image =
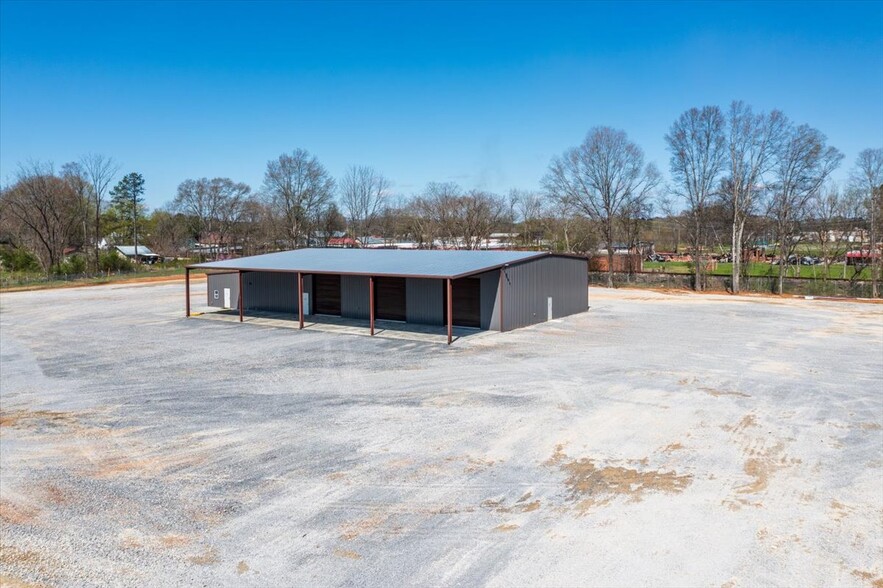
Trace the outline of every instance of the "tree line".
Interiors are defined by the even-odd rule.
[[[257,189],[228,177],[184,179],[167,205],[149,212],[144,203],[145,179],[135,171],[121,174],[122,167],[110,157],[90,154],[57,170],[49,163],[24,163],[0,193],[0,242],[31,256],[47,274],[65,262],[67,251],[80,250],[84,265],[97,272],[110,262],[101,253],[102,244],[145,244],[166,257],[188,256],[197,242],[207,246],[199,255],[216,255],[222,251],[246,255],[298,247],[325,246],[333,236],[342,232],[364,244],[376,234],[392,241],[408,241],[421,248],[482,248],[494,233],[506,233],[512,246],[592,254],[605,247],[608,260],[608,284],[613,284],[615,242],[634,249],[643,241],[663,242],[659,224],[676,228],[675,249],[684,241],[692,258],[696,289],[702,289],[709,255],[716,250],[732,256],[732,290],[738,293],[744,272],[743,250],[752,249],[762,235],[771,237],[781,258],[792,254],[806,231],[818,232],[821,250],[835,252],[839,241],[829,239],[832,232],[859,228],[868,232],[863,246],[880,241],[883,212],[883,148],[865,149],[856,159],[848,182],[840,187],[829,180],[844,158],[820,130],[791,120],[780,111],[760,112],[737,100],[725,110],[715,105],[688,109],[675,120],[664,137],[669,155],[670,182],[664,182],[655,164],[645,161],[644,152],[624,131],[603,126],[590,129],[582,143],[553,158],[536,191],[511,190],[506,196],[445,182],[430,182],[422,191],[407,196],[395,192],[393,182],[378,169],[354,165],[335,179],[315,155],[300,147],[267,162],[261,187]],[[879,262],[873,264],[874,295],[879,274]],[[786,269],[780,264],[780,287]]]

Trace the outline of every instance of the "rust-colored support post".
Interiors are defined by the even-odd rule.
[[[447,280],[447,343],[449,346],[452,342],[453,335],[452,328],[452,281],[449,277]]]
[[[242,272],[241,269],[238,273],[239,285],[239,321],[243,323],[244,307],[244,296],[243,285]]]
[[[499,326],[500,332],[504,332],[504,276],[505,268],[501,268],[500,272],[499,289],[500,309],[499,322]]]
[[[375,307],[374,300],[374,280],[373,276],[369,276],[369,312],[370,334],[373,337],[375,333]]]
[[[299,322],[299,329],[303,329],[304,325],[303,290],[303,276],[301,272],[297,272],[298,288],[298,300]]]
[[[191,315],[190,285],[190,269],[185,267],[185,289],[186,305],[185,303],[186,311],[186,317],[190,317]]]

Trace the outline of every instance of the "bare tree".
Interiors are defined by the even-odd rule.
[[[509,197],[513,220],[521,224],[517,241],[524,247],[538,247],[548,229],[547,223],[551,214],[547,209],[547,203],[541,194],[535,192],[516,190],[511,190]]]
[[[432,207],[427,197],[423,195],[416,195],[402,207],[402,223],[404,232],[411,235],[418,247],[431,249],[434,247],[438,231],[436,219],[432,218]]]
[[[341,199],[353,237],[365,244],[379,216],[383,209],[391,187],[391,182],[380,173],[369,167],[363,166],[352,166],[347,171],[340,183]]]
[[[821,259],[825,270],[823,278],[827,280],[830,274],[831,261],[846,253],[846,241],[843,237],[845,224],[848,214],[848,203],[837,185],[831,184],[822,187],[811,196],[808,202],[808,212],[815,234],[820,246]]]
[[[346,220],[344,216],[340,211],[336,203],[331,202],[319,213],[318,218],[316,236],[321,242],[323,246],[327,246],[334,233],[342,231],[346,228]]]
[[[494,231],[511,224],[511,220],[506,202],[497,195],[477,190],[473,190],[464,193],[455,183],[430,183],[422,195],[416,196],[407,207],[405,224],[407,232],[413,235],[417,242],[430,247],[474,249],[480,249]]]
[[[641,233],[643,229],[649,225],[649,219],[653,212],[653,202],[646,194],[629,200],[623,207],[617,218],[621,233],[629,251],[633,251],[642,256],[646,253],[642,249]],[[635,263],[635,258],[629,255],[627,269],[629,274],[633,276],[639,268],[639,263]]]
[[[291,247],[309,245],[312,230],[317,226],[321,215],[333,198],[334,180],[317,158],[304,149],[296,149],[290,154],[282,154],[278,158],[268,162],[264,178],[263,193],[279,218],[285,238]]]
[[[386,199],[383,209],[379,214],[378,223],[382,234],[397,240],[401,239],[408,240],[419,243],[420,239],[420,235],[415,234],[408,213],[408,204],[402,195]]]
[[[184,214],[171,212],[164,210],[155,210],[151,216],[153,227],[150,237],[149,243],[153,251],[166,257],[177,258],[185,251],[190,234],[188,220]]]
[[[506,224],[510,224],[511,220],[504,200],[495,194],[478,190],[472,190],[456,201],[457,207],[454,212],[454,217],[460,227],[460,233],[463,247],[467,249],[481,249],[483,243],[487,243],[494,230]]]
[[[553,210],[553,226],[551,230],[556,247],[570,253],[582,253],[587,254],[598,249],[598,236],[597,223],[578,213],[568,201],[557,201]]]
[[[242,255],[251,255],[276,249],[272,245],[272,241],[276,232],[271,211],[267,205],[256,198],[252,197],[245,200],[242,207],[242,213],[237,231],[238,240],[242,247]]]
[[[798,243],[796,238],[800,221],[808,214],[809,200],[819,192],[824,182],[839,165],[843,157],[837,149],[826,145],[826,137],[819,131],[807,125],[794,126],[787,122],[782,131],[784,139],[775,157],[776,163],[773,169],[773,183],[770,187],[772,192],[767,213],[772,222],[779,249],[778,293],[782,295],[786,262]]]
[[[872,271],[872,297],[879,297],[878,284],[880,277],[880,259],[881,253],[877,244],[880,218],[883,211],[883,148],[861,150],[857,158],[851,178],[852,185],[863,193],[865,197],[866,207],[869,214],[870,244],[870,256]]]
[[[80,211],[77,213],[81,224],[76,232],[77,242],[70,245],[84,248],[89,237],[89,233],[87,229],[87,222],[90,216],[89,211],[90,204],[92,200],[91,187],[85,175],[85,171],[79,163],[75,162],[70,162],[62,165],[60,177],[69,185],[75,196],[80,206]]]
[[[20,167],[15,183],[3,191],[0,201],[0,216],[6,217],[4,224],[11,227],[20,243],[35,253],[47,274],[63,260],[64,250],[76,237],[82,227],[84,207],[80,197],[69,182],[55,174],[51,164],[34,163]]]
[[[200,179],[196,180],[188,179],[180,184],[176,196],[171,205],[172,210],[186,215],[190,218],[194,235],[204,241],[211,240],[217,247],[214,253],[219,254],[223,246],[229,250],[234,229],[243,214],[244,206],[249,197],[251,190],[247,184],[235,182],[228,178]]]
[[[726,162],[727,152],[724,133],[725,119],[719,108],[715,106],[706,106],[701,109],[693,108],[685,112],[675,121],[665,139],[671,154],[670,169],[674,183],[672,192],[687,203],[686,216],[694,267],[694,289],[699,290],[703,289],[705,268],[702,257],[702,246],[707,240],[707,215],[718,179]]]
[[[742,248],[746,221],[757,212],[757,200],[765,188],[763,184],[765,175],[775,163],[775,156],[779,149],[786,118],[780,111],[774,110],[767,114],[755,114],[750,106],[741,101],[733,101],[729,112],[727,142],[730,164],[730,175],[724,183],[723,196],[731,212],[732,224],[731,239],[733,263],[732,274],[732,291],[737,294],[740,290],[740,280],[742,269]]]
[[[104,198],[108,193],[110,187],[120,167],[112,158],[97,154],[89,154],[81,158],[80,163],[84,176],[91,185],[92,205],[95,216],[94,221],[94,257],[95,271],[99,271],[99,251],[102,238],[101,229],[101,217]]]
[[[544,187],[552,197],[568,203],[581,214],[600,222],[607,245],[608,271],[608,287],[613,287],[613,246],[617,220],[635,199],[645,199],[659,183],[659,175],[652,163],[645,166],[643,152],[639,146],[628,140],[625,132],[607,127],[598,127],[591,130],[582,144],[565,152],[563,156],[554,159],[543,181]]]
[[[457,212],[459,199],[463,196],[461,188],[455,183],[433,183],[428,184],[422,196],[415,198],[413,205],[413,213],[415,217],[421,220],[420,227],[425,235],[425,239],[432,247],[439,245],[443,248],[456,248],[460,246],[459,240],[461,227],[459,225]]]

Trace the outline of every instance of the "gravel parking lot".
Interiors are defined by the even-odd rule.
[[[0,308],[0,576],[4,585],[271,585],[814,586],[883,586],[883,305],[593,289],[590,312],[519,331],[462,338],[449,348],[434,342],[184,318],[182,282],[3,294]],[[194,284],[194,305],[205,299],[205,282]]]

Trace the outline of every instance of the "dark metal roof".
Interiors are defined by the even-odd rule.
[[[407,277],[455,278],[480,273],[529,259],[558,254],[547,252],[436,250],[376,250],[317,248],[306,248],[228,260],[195,264],[187,267],[213,270],[294,272]]]

